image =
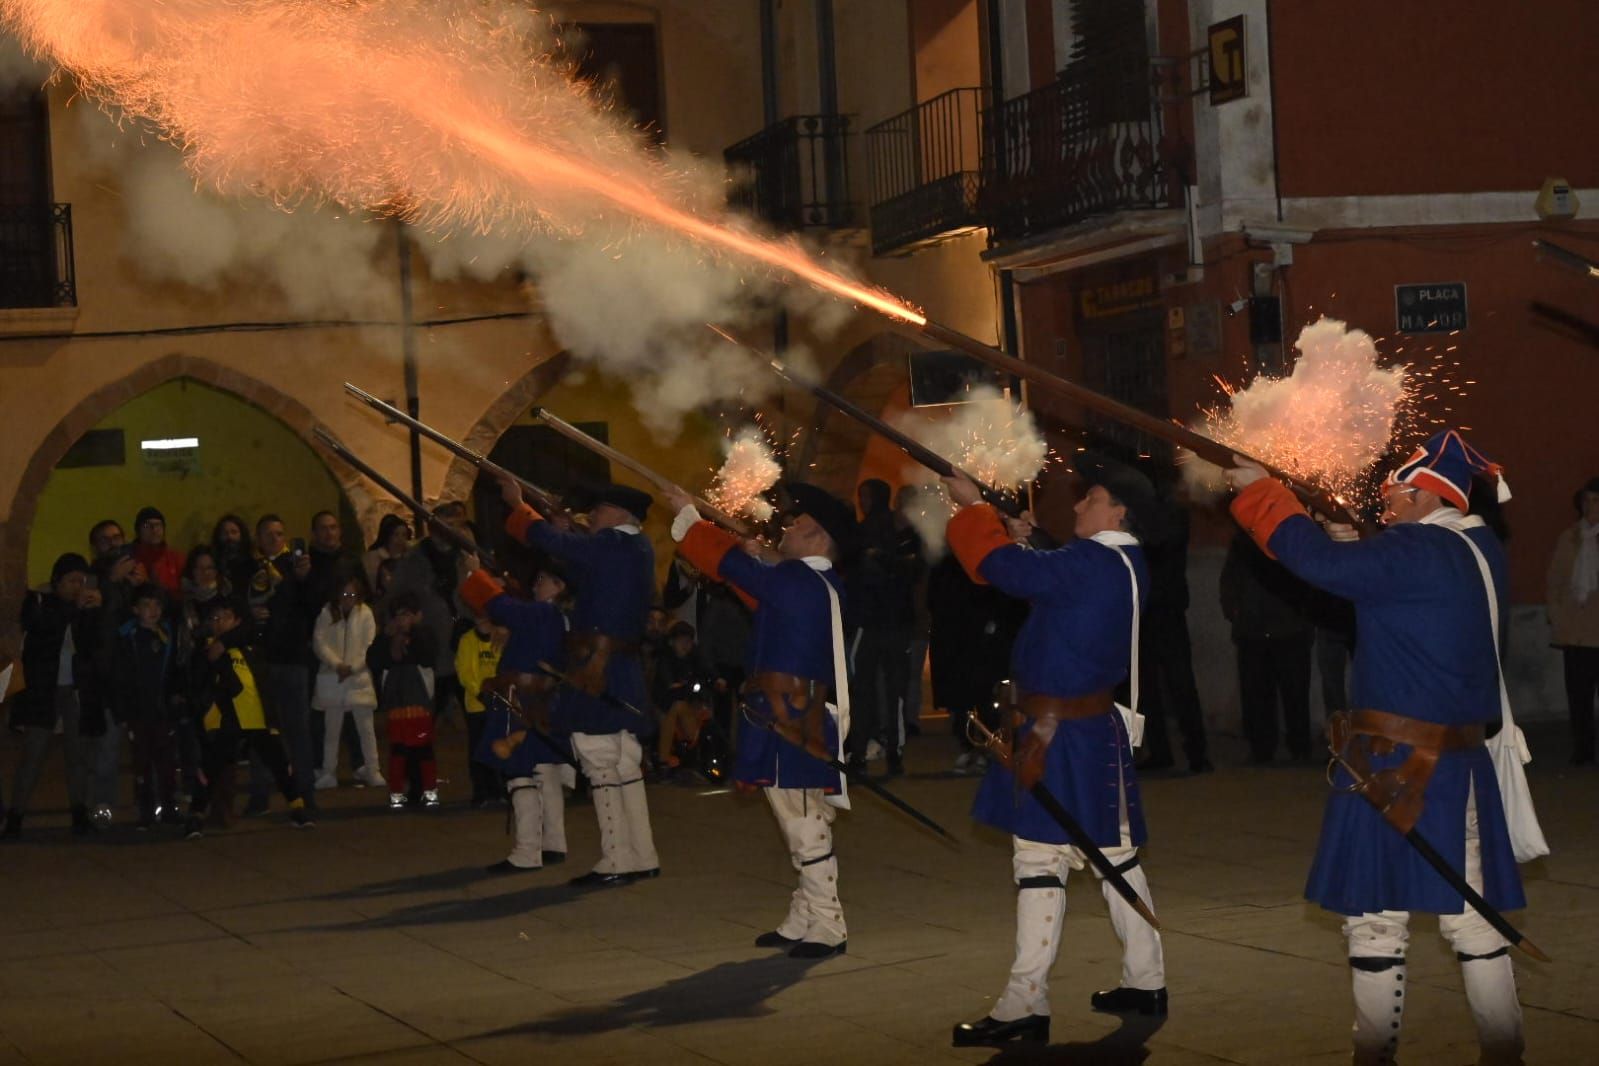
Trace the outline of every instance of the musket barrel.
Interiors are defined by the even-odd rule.
[[[1019,359],[929,318],[923,325],[894,320],[897,329],[915,338],[949,346],[1046,391],[1081,405],[1149,435],[1190,450],[1200,457],[1223,468],[1232,468],[1239,451],[1172,421],[1155,416]],[[1342,503],[1326,492],[1267,463],[1246,455],[1286,483],[1306,503],[1324,514],[1359,527],[1366,525]]]
[[[535,407],[531,413],[564,437],[637,474],[663,490],[675,488],[675,483],[634,458],[600,441],[544,408]],[[745,523],[697,496],[692,496],[693,501],[701,514],[727,529],[744,537],[753,536],[753,530]]]

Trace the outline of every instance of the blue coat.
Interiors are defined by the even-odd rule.
[[[1358,635],[1350,682],[1350,705],[1450,725],[1493,722],[1501,717],[1497,663],[1486,592],[1476,560],[1457,532],[1438,525],[1407,522],[1359,543],[1332,542],[1307,515],[1283,519],[1270,534],[1266,546],[1287,568],[1311,584],[1354,602]],[[1337,790],[1330,796],[1305,895],[1329,910],[1345,914],[1393,910],[1461,914],[1465,903],[1364,798]],[[1484,898],[1502,911],[1526,906],[1511,847],[1493,764],[1485,746],[1472,750],[1442,753],[1425,793],[1424,810],[1416,828],[1456,870],[1464,871],[1466,798],[1474,791],[1481,845]],[[1488,561],[1503,618],[1506,586],[1504,550],[1486,526],[1466,532]],[[1391,756],[1371,759],[1374,771],[1399,765],[1412,749],[1401,744]],[[1334,788],[1350,785],[1350,777],[1340,768]]]
[[[502,593],[489,600],[484,609],[488,617],[510,631],[500,662],[500,672],[505,673],[527,673],[540,676],[538,665],[541,661],[560,670],[567,620],[555,604],[519,599]],[[569,756],[530,734],[508,759],[500,759],[492,750],[492,741],[522,728],[496,701],[488,705],[483,736],[474,755],[476,761],[492,767],[511,777],[528,776],[536,765],[564,763]]]
[[[770,564],[753,558],[737,548],[734,538],[704,521],[692,528],[683,543],[682,554],[705,572],[731,584],[755,603],[746,665],[748,673],[777,672],[819,682],[834,690],[834,653],[831,609],[826,587],[831,586],[842,600],[842,584],[835,569],[817,570],[799,559]],[[733,778],[739,783],[753,786],[842,791],[841,774],[763,726],[747,722],[740,730]],[[825,726],[826,744],[835,752],[838,747],[837,722],[828,714]],[[769,712],[764,696],[752,693],[746,699],[758,716]]]
[[[1008,595],[1029,601],[1031,609],[1013,647],[1010,676],[1022,693],[1074,698],[1113,688],[1127,678],[1131,662],[1134,579],[1120,553],[1096,539],[1079,539],[1055,550],[1041,551],[1008,542],[991,507],[966,507],[951,524],[950,544],[969,572]],[[1124,794],[1132,844],[1141,846],[1147,837],[1130,742],[1120,713],[1060,722],[1048,751],[1042,783],[1102,848],[1120,845],[1120,804]],[[1021,791],[1014,776],[995,760],[979,788],[973,811],[975,819],[1025,839],[1054,844],[1071,844],[1069,837],[1031,796]],[[1142,550],[1134,542],[1120,546],[1134,568],[1139,603],[1147,600],[1148,576]],[[1018,729],[1018,743],[1030,728],[1030,722]]]
[[[598,632],[631,644],[637,650],[643,636],[648,613],[654,598],[655,566],[653,546],[646,536],[613,528],[591,534],[562,532],[543,520],[526,527],[525,542],[566,562],[577,595],[570,626],[574,633]],[[595,697],[563,687],[552,709],[552,724],[565,733],[609,734],[627,731],[644,736],[653,731],[653,722]],[[649,705],[641,658],[638,651],[617,651],[611,655],[606,672],[607,693],[642,711]]]

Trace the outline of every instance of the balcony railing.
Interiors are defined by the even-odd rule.
[[[870,214],[873,253],[879,255],[908,251],[920,245],[979,227],[978,200],[981,181],[983,113],[987,99],[986,89],[957,87],[867,129],[866,138],[871,171]]]
[[[802,115],[785,119],[724,150],[724,159],[731,169],[744,172],[729,200],[777,228],[793,230],[813,227],[840,228],[855,224],[855,208],[850,202],[846,140],[851,123],[847,115]]]
[[[980,208],[994,241],[1013,239],[1074,224],[1094,215],[1120,210],[1171,207],[1180,201],[1179,182],[1174,179],[1164,157],[1162,111],[1168,103],[1161,90],[1166,71],[1146,58],[1109,55],[1072,62],[1053,83],[989,109],[984,141],[984,180]]]
[[[76,307],[75,267],[73,251],[71,205],[46,203],[35,205],[0,205],[0,309]]]

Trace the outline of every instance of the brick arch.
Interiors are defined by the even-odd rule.
[[[568,374],[572,366],[570,353],[563,350],[541,362],[515,382],[491,404],[461,441],[468,447],[485,456],[491,452],[501,436],[525,414],[534,402],[556,385]],[[447,468],[439,500],[470,500],[477,475],[476,465],[462,458],[454,457]]]
[[[171,352],[94,391],[80,400],[43,439],[29,460],[17,490],[9,517],[0,526],[0,648],[14,643],[19,606],[26,586],[29,540],[39,498],[53,470],[74,443],[99,422],[130,401],[160,385],[185,377],[223,391],[266,412],[296,432],[320,456],[357,516],[369,513],[377,502],[359,478],[340,464],[328,462],[330,455],[313,439],[312,430],[319,422],[307,407],[279,390],[247,375],[204,358]]]

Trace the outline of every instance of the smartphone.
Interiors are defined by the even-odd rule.
[[[91,573],[84,576],[83,587],[87,590],[97,590],[99,586],[99,581],[97,576]]]
[[[291,540],[291,551],[294,557],[298,558],[305,555],[307,548],[306,539],[297,537]]]

